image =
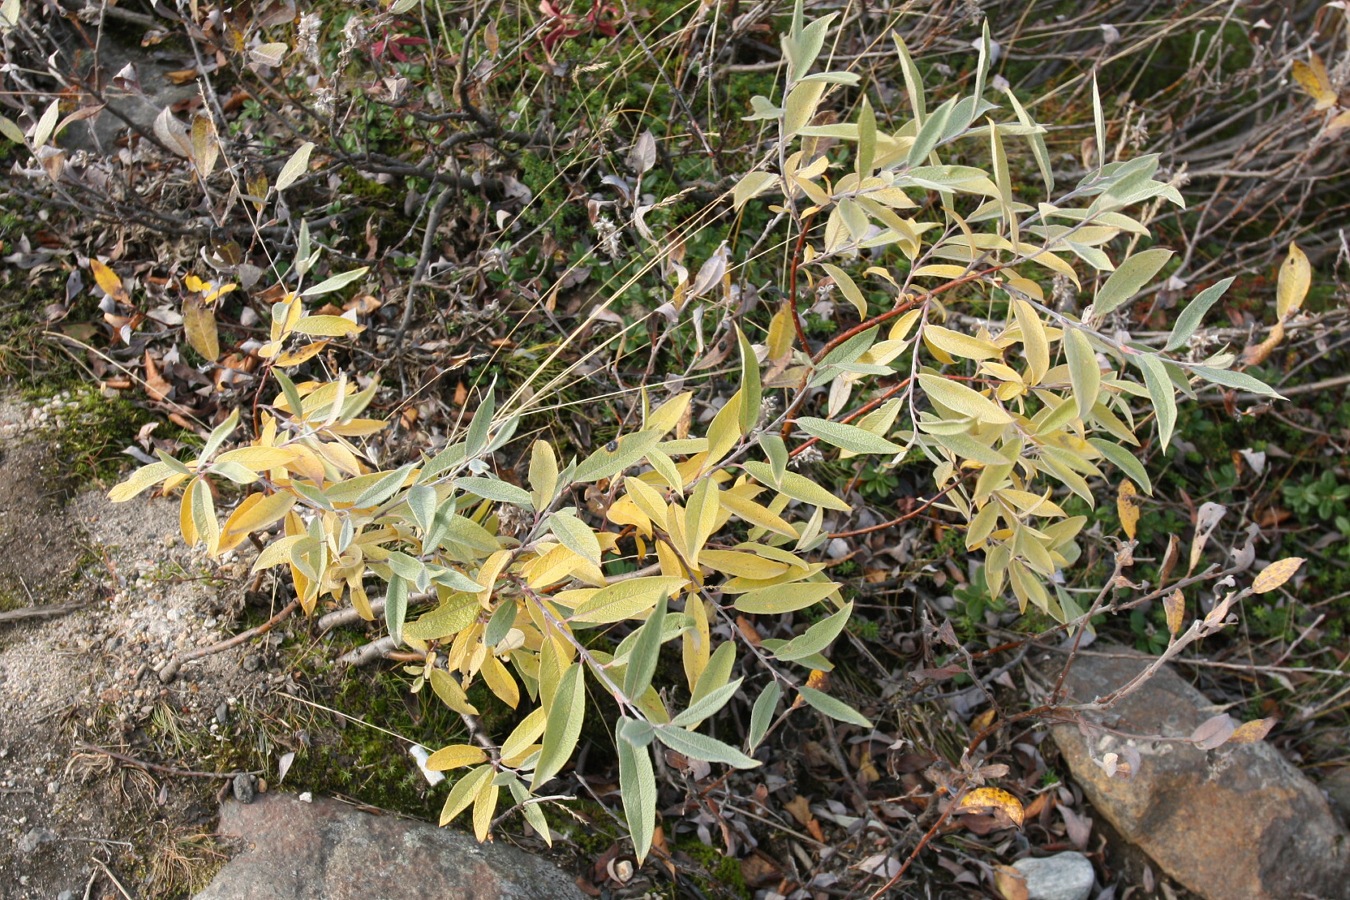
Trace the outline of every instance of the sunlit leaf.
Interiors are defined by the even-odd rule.
[[[1252,583],[1252,590],[1256,593],[1266,593],[1274,590],[1285,584],[1303,565],[1306,559],[1299,557],[1289,557],[1277,561],[1270,564],[1259,573]]]

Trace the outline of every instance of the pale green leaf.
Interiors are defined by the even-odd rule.
[[[407,609],[409,592],[407,580],[394,573],[390,579],[386,590],[384,611],[386,624],[389,634],[399,646],[403,643],[403,628]]]
[[[645,576],[615,583],[602,588],[574,610],[571,620],[599,624],[613,623],[640,616],[655,606],[659,600],[667,598],[687,582],[684,578],[677,576]]]
[[[361,278],[369,271],[369,267],[363,267],[333,276],[303,291],[302,297],[314,297],[333,292],[338,290]]]
[[[1152,488],[1151,481],[1144,466],[1133,452],[1124,447],[1103,439],[1094,437],[1088,439],[1090,444],[1100,452],[1104,457],[1123,471],[1130,479],[1143,488],[1145,492],[1151,494]]]
[[[664,636],[664,628],[666,616],[666,596],[660,595],[651,614],[638,632],[638,636],[629,655],[623,685],[625,695],[632,698],[640,697],[648,688],[656,669]]]
[[[1067,326],[1064,330],[1063,345],[1079,417],[1086,419],[1095,405],[1100,392],[1101,372],[1095,353],[1086,337],[1079,329]]]
[[[1224,295],[1236,277],[1229,277],[1204,290],[1193,299],[1180,314],[1164,349],[1168,351],[1174,351],[1188,344],[1206,314],[1216,301]]]
[[[854,607],[851,601],[841,609],[811,626],[805,633],[786,642],[773,653],[775,657],[783,661],[797,661],[821,652],[829,646],[844,629]]]
[[[760,763],[733,747],[711,737],[670,725],[664,725],[654,728],[657,739],[671,749],[689,758],[710,763],[721,763],[744,769],[759,767]]]
[[[1097,319],[1105,316],[1134,298],[1158,273],[1172,256],[1173,251],[1162,248],[1152,248],[1138,253],[1123,261],[1101,287],[1092,305],[1093,314]]]
[[[961,383],[937,375],[920,374],[918,378],[920,385],[931,400],[955,412],[989,424],[1008,424],[1013,421],[1012,416],[987,397]]]
[[[656,784],[649,749],[645,746],[635,746],[623,737],[624,721],[633,721],[622,718],[616,730],[616,746],[618,754],[620,788],[624,809],[638,864],[641,865],[650,849],[655,830],[655,817],[658,800]]]
[[[496,478],[476,476],[464,476],[455,479],[454,483],[459,488],[474,495],[494,502],[510,504],[526,509],[534,509],[530,493],[524,489]]]
[[[833,582],[797,582],[752,590],[737,596],[734,602],[735,608],[743,613],[772,615],[795,611],[812,605],[821,601],[836,591],[839,585]]]
[[[531,790],[536,790],[554,777],[570,759],[579,739],[585,715],[585,690],[582,664],[577,663],[570,666],[561,677],[548,713],[539,760],[531,781]]]
[[[871,721],[850,706],[830,695],[818,690],[805,686],[796,688],[804,700],[816,710],[833,719],[850,724],[869,729],[873,727]]]
[[[286,162],[279,173],[275,186],[277,191],[283,191],[296,182],[307,169],[310,155],[315,145],[311,142],[304,142]]]
[[[855,426],[813,417],[802,417],[797,420],[797,424],[803,431],[833,446],[859,454],[895,454],[904,452],[904,448],[884,438]]]
[[[782,694],[782,689],[777,681],[770,681],[756,700],[752,708],[750,725],[748,730],[747,745],[752,751],[762,741],[772,721]]]
[[[1165,455],[1176,423],[1177,413],[1175,388],[1168,375],[1163,362],[1157,357],[1151,354],[1137,354],[1132,359],[1143,375],[1148,394],[1153,402],[1157,419],[1160,444]]]

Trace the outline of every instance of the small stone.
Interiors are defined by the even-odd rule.
[[[48,829],[40,827],[34,827],[24,834],[15,845],[22,855],[31,854],[43,843],[57,839],[57,835]]]
[[[257,654],[251,654],[242,660],[242,667],[245,672],[251,673],[256,672],[262,668],[263,662],[262,657]]]
[[[1028,900],[1087,900],[1094,883],[1094,871],[1091,862],[1081,854],[1070,850],[1049,857],[1041,858],[1024,858],[1014,863],[1013,867],[1025,876]]]
[[[60,892],[57,896],[57,900],[74,900],[75,895],[74,891],[68,889]]]
[[[255,781],[254,776],[247,773],[239,773],[233,780],[232,788],[235,799],[244,804],[252,803],[256,795]]]
[[[229,706],[227,702],[221,701],[217,706],[215,712],[215,716],[218,723],[223,726],[228,724],[229,718]]]

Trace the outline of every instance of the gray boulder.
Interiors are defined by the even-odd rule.
[[[397,817],[370,815],[334,800],[317,798],[305,803],[294,795],[267,793],[247,805],[231,800],[222,805],[220,835],[240,840],[244,848],[196,898],[202,900],[362,900],[401,897],[447,897],[456,900],[581,900],[584,896],[571,877],[540,858],[501,844],[478,844],[471,835]]]

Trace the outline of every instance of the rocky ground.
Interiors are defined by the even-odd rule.
[[[19,898],[166,896],[200,885],[224,859],[212,836],[220,777],[162,777],[170,773],[129,764],[142,737],[194,745],[192,765],[206,773],[213,769],[212,739],[223,745],[233,710],[274,689],[265,673],[247,671],[248,648],[238,648],[188,664],[174,684],[162,685],[156,674],[175,654],[221,641],[243,598],[245,567],[238,563],[211,570],[176,538],[177,503],[171,500],[112,505],[98,491],[69,496],[61,447],[41,425],[45,413],[9,403],[0,407],[0,599],[11,616],[0,621],[0,897]],[[15,610],[32,611],[65,610],[47,618],[15,617]]]

